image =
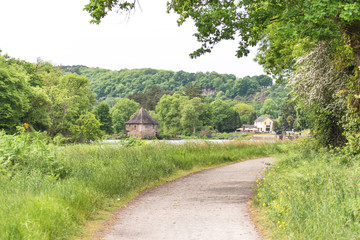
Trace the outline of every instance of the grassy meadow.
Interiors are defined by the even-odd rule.
[[[160,143],[144,144],[136,140],[125,146],[114,144],[106,144],[76,145],[60,147],[47,144],[41,134],[6,135],[0,132],[0,239],[70,239],[81,236],[85,224],[96,216],[102,210],[108,211],[120,201],[126,201],[142,189],[159,184],[167,179],[179,174],[198,170],[256,157],[268,156],[286,150],[285,145],[280,143],[274,144],[255,143],[235,141],[229,144],[193,143],[182,145],[173,145]]]
[[[291,150],[277,161],[272,168],[265,171],[264,177],[258,180],[257,192],[254,198],[254,202],[258,223],[270,239],[359,239],[360,233],[360,157],[347,155],[340,151],[324,149],[312,150],[309,143],[301,143],[293,146]]]

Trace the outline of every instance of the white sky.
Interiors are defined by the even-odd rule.
[[[198,72],[215,71],[221,73],[232,73],[239,77],[264,74],[262,67],[252,60],[256,54],[251,52],[250,57],[239,59],[234,56],[237,48],[237,41],[222,42],[215,47],[213,52],[197,59],[190,59],[189,54],[200,46],[192,34],[197,31],[190,21],[179,28],[176,23],[177,15],[173,14],[166,14],[166,0],[140,0],[141,10],[137,8],[136,12],[128,19],[115,13],[106,17],[100,25],[89,24],[90,18],[88,13],[82,10],[89,0],[0,0],[0,49],[12,57],[23,59],[34,63],[38,57],[57,65],[85,65],[91,67],[98,67],[115,70],[141,68],[149,68],[179,71]]]

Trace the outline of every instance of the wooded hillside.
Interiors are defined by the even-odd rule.
[[[231,74],[220,74],[215,72],[211,72],[201,73],[203,72],[192,73],[181,71],[176,72],[167,70],[158,70],[146,68],[144,69],[135,69],[131,70],[127,69],[116,71],[98,68],[91,68],[84,66],[63,66],[62,69],[66,72],[70,72],[85,76],[90,80],[90,87],[93,92],[97,94],[97,99],[100,100],[111,97],[124,97],[137,92],[143,92],[155,85],[159,86],[163,91],[181,92],[189,85],[199,87],[204,93],[222,96],[229,99],[240,98],[247,98],[252,95],[263,90],[265,88],[273,85],[272,79],[265,75],[240,78],[237,79],[235,75]]]

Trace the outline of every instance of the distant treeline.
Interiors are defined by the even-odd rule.
[[[198,87],[205,92],[221,96],[222,95],[229,99],[233,99],[236,97],[247,97],[259,91],[263,88],[274,85],[272,79],[267,75],[239,78],[232,74],[221,74],[214,72],[204,72],[191,73],[183,71],[173,72],[175,71],[148,69],[123,69],[119,71],[115,71],[98,68],[89,68],[85,66],[63,66],[62,69],[66,72],[70,72],[85,76],[90,80],[90,86],[92,91],[97,94],[97,99],[102,100],[108,97],[124,97],[137,92],[143,92],[155,85],[159,86],[163,91],[182,92],[186,86],[190,85]]]

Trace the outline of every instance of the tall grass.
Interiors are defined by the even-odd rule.
[[[258,187],[254,202],[259,210],[261,222],[268,230],[267,234],[273,239],[359,239],[360,231],[360,156],[348,156],[340,152],[331,151],[324,149],[317,151],[311,149],[308,144],[301,144],[293,147],[291,154],[287,153],[270,169],[266,171],[263,178],[259,180]]]
[[[80,234],[85,223],[90,219],[100,210],[108,209],[119,199],[126,199],[131,194],[173,175],[182,170],[200,169],[251,158],[271,155],[284,149],[281,144],[256,144],[236,142],[232,144],[212,144],[208,143],[179,145],[159,144],[149,144],[141,146],[125,147],[118,145],[79,145],[60,147],[49,146],[37,138],[29,138],[25,136],[9,136],[2,134],[0,141],[0,150],[2,154],[0,162],[0,239],[68,239]]]

